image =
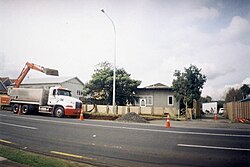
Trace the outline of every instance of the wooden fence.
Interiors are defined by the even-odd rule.
[[[225,104],[225,108],[228,118],[233,122],[237,122],[239,118],[250,119],[250,103],[249,101],[247,102],[233,102],[227,103]]]
[[[167,113],[168,113],[173,116],[176,115],[178,115],[178,109],[174,107],[148,107],[130,106],[116,106],[116,114],[121,115],[127,114],[129,112],[134,112],[140,115],[150,115],[159,116],[163,116]],[[108,105],[98,105],[94,108],[93,109],[93,105],[89,105],[85,104],[83,106],[85,111],[90,111],[92,108],[94,112],[98,113],[109,114],[113,114],[113,107]]]

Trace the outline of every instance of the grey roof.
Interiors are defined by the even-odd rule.
[[[10,79],[8,78],[10,77],[0,77],[0,80],[6,87],[10,85],[16,81],[12,79]]]
[[[3,83],[10,78],[6,77],[0,77],[0,81],[4,82]]]
[[[151,85],[141,88],[136,88],[139,90],[172,90],[172,88],[165,85],[161,83],[157,83],[152,85]]]
[[[0,83],[0,92],[2,93],[6,93],[7,92],[7,88],[5,86],[2,82],[1,80]]]
[[[83,82],[79,79],[76,77],[64,77],[52,76],[54,77],[50,76],[52,77],[40,78],[27,78],[23,81],[21,85],[39,84],[59,84],[63,83],[72,79],[76,79],[80,81],[79,82],[83,84]]]
[[[169,88],[169,87],[161,83],[158,83],[144,87],[147,88]]]

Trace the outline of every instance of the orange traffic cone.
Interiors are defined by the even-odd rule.
[[[170,128],[170,115],[168,113],[166,124],[166,128]]]
[[[214,120],[218,120],[218,115],[216,113],[214,116]]]
[[[84,114],[83,116],[84,111],[82,107],[79,120],[82,120],[80,121],[84,120]]]

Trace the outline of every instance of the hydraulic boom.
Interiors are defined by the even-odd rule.
[[[58,76],[58,70],[46,68],[43,67],[32,63],[27,62],[25,65],[18,78],[16,79],[14,87],[17,88],[19,88],[20,85],[30,70],[31,69],[39,71],[45,73],[47,75],[51,75]]]

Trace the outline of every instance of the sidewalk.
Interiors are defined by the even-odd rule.
[[[210,128],[227,129],[236,129],[249,130],[250,132],[250,124],[235,123],[231,123],[228,119],[223,118],[221,119],[216,120],[210,119],[196,119],[184,121],[177,121],[171,120],[171,127],[175,127],[190,128]],[[152,120],[154,121],[150,121],[150,124],[160,125],[165,126],[166,124],[166,120]]]

